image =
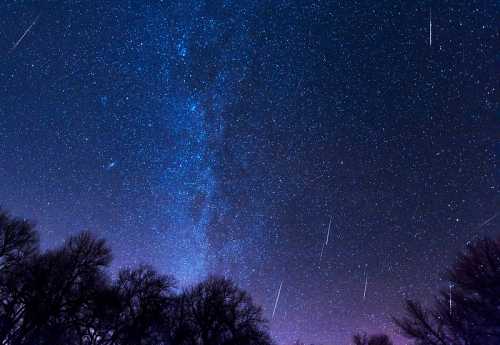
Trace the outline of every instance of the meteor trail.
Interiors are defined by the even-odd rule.
[[[432,46],[432,10],[430,10],[429,15],[429,46]]]
[[[366,298],[367,286],[367,266],[368,266],[366,263],[365,268],[365,280],[364,287],[363,300],[367,299]]]
[[[277,307],[279,300],[282,287],[283,281],[281,281],[280,284],[277,296],[275,302],[272,315],[272,320],[274,320],[274,318]]]
[[[38,15],[28,28],[25,31],[22,35],[9,51],[9,53],[13,52],[18,46],[24,38],[29,32],[36,23],[38,20],[40,16],[40,14],[38,14]]]
[[[495,214],[483,222],[478,226],[478,230],[479,229],[486,225],[496,218],[500,213],[497,213]]]
[[[328,228],[327,235],[325,243],[325,245],[328,245],[330,233],[331,227],[332,219],[330,216],[330,220]]]
[[[330,233],[332,220],[332,217],[330,217],[329,225],[328,228],[325,242],[323,243],[320,255],[320,264],[322,259],[322,258],[325,247],[328,245]]]

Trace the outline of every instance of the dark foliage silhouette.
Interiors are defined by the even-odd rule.
[[[353,336],[353,341],[354,345],[393,345],[392,341],[390,339],[387,335],[383,334],[378,334],[369,336],[365,334],[357,334]]]
[[[235,286],[232,282],[223,278],[211,277],[181,295],[177,309],[176,319],[182,320],[177,326],[176,339],[180,344],[193,345],[209,345],[213,344],[226,345],[259,345],[270,344],[271,342],[264,325],[261,309],[254,305],[249,295]]]
[[[139,344],[159,344],[164,340],[169,339],[170,322],[169,321],[173,306],[173,294],[171,290],[173,286],[173,279],[166,276],[160,275],[149,267],[143,266],[133,270],[128,269],[121,271],[118,278],[113,287],[119,302],[119,311],[114,313],[115,317],[112,328],[114,331],[112,344],[132,345]]]
[[[0,269],[7,269],[17,263],[30,257],[38,252],[38,237],[31,223],[25,220],[13,218],[6,212],[0,209]]]
[[[110,262],[110,252],[103,242],[95,239],[89,233],[83,233],[78,236],[70,238],[63,247],[40,254],[33,255],[28,259],[6,272],[2,287],[9,298],[11,312],[3,315],[9,319],[3,330],[3,342],[7,344],[49,344],[70,343],[79,338],[82,329],[91,319],[91,306],[95,296],[105,284],[106,278],[102,270]]]
[[[39,252],[37,235],[31,223],[10,217],[6,212],[0,212],[0,339],[1,345],[153,345],[272,345],[260,308],[254,305],[250,297],[228,280],[212,277],[179,294],[174,294],[174,278],[156,273],[152,268],[145,266],[120,271],[114,281],[108,277],[106,270],[111,260],[111,253],[105,242],[85,232],[69,238],[61,247],[43,252]]]
[[[2,302],[0,305],[0,340],[3,344],[14,336],[17,332],[25,310],[22,293],[25,289],[25,283],[22,278],[27,271],[28,263],[38,252],[38,238],[33,228],[32,224],[24,220],[13,218],[6,212],[0,210],[0,297]]]
[[[406,316],[395,320],[396,324],[402,329],[404,335],[414,340],[416,345],[500,345],[500,240],[484,239],[470,246],[465,253],[460,255],[455,265],[447,274],[447,278],[451,283],[452,288],[443,289],[432,307],[427,309],[417,302],[411,300],[406,302]]]

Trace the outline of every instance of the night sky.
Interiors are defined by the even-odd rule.
[[[411,297],[432,301],[431,294],[449,283],[441,279],[443,271],[468,241],[496,235],[500,221],[498,206],[498,15],[500,8],[498,1],[415,1],[198,1],[68,1],[38,2],[6,0],[0,4],[0,205],[15,215],[35,220],[45,248],[58,245],[69,235],[88,229],[107,239],[114,251],[113,271],[125,266],[148,262],[161,272],[175,274],[181,287],[198,281],[210,273],[226,275],[248,290],[264,310],[274,339],[285,345],[296,339],[327,344],[347,344],[354,331],[395,333],[390,317],[401,312],[404,298]],[[280,284],[282,288],[273,319],[272,315]]]

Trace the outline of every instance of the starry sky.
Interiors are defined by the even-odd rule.
[[[468,241],[498,234],[498,62],[498,1],[228,1],[7,1],[0,3],[0,205],[15,215],[35,220],[45,247],[57,246],[69,235],[88,229],[107,239],[115,252],[112,270],[144,262],[177,277],[180,286],[187,286],[212,273],[226,275],[245,288],[264,309],[273,337],[283,345],[301,337],[302,341],[330,344],[347,344],[354,331],[387,332],[400,344],[389,317],[400,314],[404,297],[432,300],[431,294],[448,283],[440,277],[447,266]],[[283,287],[272,317],[280,283]]]

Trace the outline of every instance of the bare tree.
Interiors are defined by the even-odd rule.
[[[459,256],[458,260],[446,276],[451,285],[441,291],[434,304],[427,309],[417,302],[410,300],[406,302],[406,316],[400,319],[395,319],[396,324],[402,329],[404,335],[412,339],[419,345],[487,345],[500,344],[500,240],[483,239],[468,247],[467,251]]]
[[[180,301],[177,315],[182,321],[178,328],[183,337],[177,337],[181,344],[190,345],[208,345],[212,344],[225,345],[267,345],[273,343],[267,333],[267,327],[260,308],[254,305],[249,295],[235,286],[232,282],[223,278],[211,277],[178,297]]]
[[[0,340],[3,344],[10,337],[22,318],[24,310],[24,305],[21,301],[21,292],[24,286],[23,276],[27,266],[27,262],[38,254],[38,238],[33,226],[30,222],[12,217],[6,212],[0,209],[0,316]]]
[[[167,341],[170,337],[170,323],[169,319],[173,304],[173,291],[174,281],[172,277],[161,275],[148,266],[142,266],[134,270],[126,269],[121,271],[118,278],[113,287],[119,302],[119,308],[115,312],[115,317],[112,324],[112,336],[109,344],[131,345],[144,344],[159,344],[163,341]]]
[[[0,272],[8,269],[7,265],[13,265],[21,260],[26,259],[38,252],[38,245],[39,243],[37,234],[34,229],[33,224],[25,220],[11,217],[8,213],[0,209]]]
[[[212,277],[180,294],[174,294],[174,278],[158,273],[148,266],[121,270],[114,282],[106,272],[111,260],[111,253],[104,240],[98,239],[86,232],[69,238],[63,246],[41,253],[38,249],[38,239],[32,225],[28,222],[12,218],[5,213],[0,212],[0,341],[2,345],[232,345],[272,345],[261,309],[255,305],[249,295],[227,279]]]
[[[17,265],[2,283],[2,288],[9,297],[9,322],[2,336],[3,344],[15,345],[20,344],[65,344],[74,343],[75,339],[80,339],[80,331],[89,320],[90,306],[96,292],[105,284],[106,279],[103,270],[111,260],[110,253],[103,240],[97,240],[87,233],[83,233],[78,236],[71,237],[63,247],[42,254],[34,255],[24,263]]]

